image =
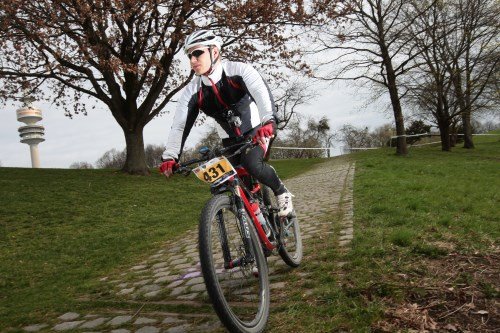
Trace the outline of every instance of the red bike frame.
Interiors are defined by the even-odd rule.
[[[258,207],[258,203],[250,203],[245,192],[241,186],[237,186],[237,193],[243,202],[247,212],[251,219],[257,231],[259,237],[262,243],[266,248],[271,251],[276,248],[276,245],[271,242],[267,236],[260,223],[255,213],[256,208]],[[242,177],[249,176],[248,172],[242,167],[237,167],[236,172],[240,179],[242,179]],[[250,189],[251,193],[257,193],[260,189],[260,185],[256,184],[254,188]],[[234,177],[228,181],[232,181]]]

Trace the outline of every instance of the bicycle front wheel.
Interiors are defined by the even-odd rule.
[[[213,197],[206,205],[202,213],[199,228],[199,247],[201,267],[209,297],[219,318],[229,331],[243,333],[255,333],[262,332],[266,326],[269,314],[269,285],[267,263],[253,225],[246,216],[250,239],[246,242],[244,226],[240,223],[236,209],[227,195],[221,194]]]

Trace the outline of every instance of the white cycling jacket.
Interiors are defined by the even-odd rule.
[[[200,111],[216,120],[220,139],[235,138],[236,134],[227,121],[227,111],[232,110],[242,121],[240,129],[245,136],[251,134],[264,123],[275,118],[276,111],[274,101],[269,88],[257,70],[250,65],[238,62],[225,61],[218,65],[211,75],[197,77],[184,88],[176,110],[166,146],[162,159],[178,159],[182,152],[185,142]]]

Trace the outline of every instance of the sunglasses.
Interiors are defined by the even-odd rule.
[[[191,59],[193,56],[198,59],[202,54],[204,54],[206,49],[199,49],[192,51],[193,52],[187,54],[188,57],[191,61]]]

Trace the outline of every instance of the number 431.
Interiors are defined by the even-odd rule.
[[[217,179],[219,176],[220,175],[225,173],[225,171],[221,164],[217,164],[214,168],[213,166],[203,173],[203,178],[204,176],[205,181],[210,182],[213,180],[211,179]],[[218,173],[220,172],[216,169],[219,169],[221,173]]]

